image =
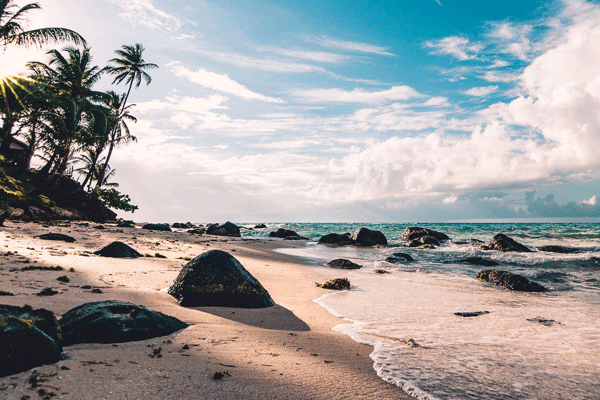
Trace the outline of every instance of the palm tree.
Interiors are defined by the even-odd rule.
[[[86,43],[83,37],[77,33],[69,29],[53,27],[30,30],[26,30],[23,23],[26,22],[27,16],[30,11],[41,9],[40,5],[36,2],[27,4],[21,8],[12,0],[0,0],[0,46],[4,48],[10,45],[22,46],[27,47],[34,45],[40,46],[52,42],[71,41],[77,44],[85,44]]]
[[[123,45],[121,49],[114,51],[119,57],[109,60],[110,65],[105,70],[112,75],[116,75],[112,84],[119,84],[124,81],[129,85],[127,91],[122,100],[120,114],[122,114],[126,108],[128,98],[135,83],[135,88],[139,87],[143,79],[148,86],[151,82],[153,78],[144,70],[151,69],[157,69],[158,65],[151,63],[146,63],[142,56],[145,49],[140,43],[133,45]],[[101,169],[96,187],[104,180],[104,176],[109,163],[113,148],[116,143],[113,139],[110,143],[109,152]],[[117,137],[116,132],[112,132],[111,137]],[[115,125],[114,130],[120,129],[119,125]]]

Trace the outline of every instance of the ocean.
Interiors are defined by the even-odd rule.
[[[417,225],[447,234],[452,239],[435,249],[406,248],[400,239],[405,228],[415,224],[270,224],[266,230],[242,231],[245,238],[265,238],[269,232],[282,227],[311,239],[304,248],[280,250],[306,259],[323,277],[348,276],[352,285],[351,290],[328,294],[314,301],[345,321],[334,329],[375,348],[371,356],[375,370],[380,377],[420,399],[600,399],[600,224],[584,223],[458,223]],[[542,293],[527,293],[511,291],[474,279],[480,269],[501,269],[523,275],[547,287],[550,291]],[[353,232],[362,226],[385,233],[389,246],[376,248],[342,247],[317,244],[318,239],[324,234]],[[511,253],[482,250],[472,239],[488,243],[496,233],[503,233],[534,250],[530,253]],[[347,258],[363,266],[360,270],[342,271],[326,267],[327,262],[337,258]],[[458,262],[468,257],[480,257],[497,261],[500,266],[486,267]],[[394,264],[385,261],[386,257],[396,252],[406,253],[415,258],[413,262]],[[558,245],[570,248],[575,252],[566,254],[537,251],[538,246]],[[475,313],[480,315],[465,317],[454,313]],[[384,270],[389,273],[380,274],[375,270]]]

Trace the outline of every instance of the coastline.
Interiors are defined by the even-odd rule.
[[[105,229],[97,229],[97,224],[68,223],[52,226],[10,222],[0,229],[0,281],[4,290],[16,294],[0,298],[1,303],[48,309],[59,315],[84,302],[114,299],[136,303],[178,318],[189,324],[188,328],[167,337],[119,344],[80,344],[64,348],[66,358],[58,363],[35,368],[44,379],[36,388],[29,381],[32,370],[0,379],[0,397],[10,399],[38,395],[40,388],[55,394],[57,398],[113,398],[146,399],[150,398],[261,399],[411,399],[401,390],[378,378],[369,355],[373,348],[355,342],[348,336],[331,329],[343,322],[313,301],[330,291],[315,287],[315,282],[324,280],[324,274],[344,276],[344,270],[318,273],[300,258],[273,251],[282,247],[303,247],[301,243],[193,235],[183,232],[161,232],[105,225]],[[214,307],[183,308],[163,290],[170,285],[186,261],[178,257],[192,257],[212,249],[222,249],[235,257],[267,288],[277,306],[263,309],[246,309]],[[167,258],[114,259],[91,256],[87,253],[116,240],[123,241],[143,254],[159,253]],[[75,237],[76,243],[46,241],[34,237],[47,232],[62,233]],[[11,271],[28,265],[64,267],[65,271]],[[61,292],[55,296],[42,297],[34,295],[49,286]],[[62,275],[70,276],[70,283],[60,283],[55,279]],[[148,356],[160,346],[162,358]],[[211,379],[216,372],[229,373],[219,380]],[[97,293],[81,288],[88,285],[103,292]]]

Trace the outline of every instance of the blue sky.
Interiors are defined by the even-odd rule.
[[[139,142],[119,148],[112,163],[120,186],[140,208],[133,218],[154,221],[439,221],[475,219],[600,217],[599,137],[600,133],[600,7],[597,1],[506,1],[501,3],[455,0],[353,1],[255,1],[77,0],[39,0],[43,8],[31,22],[31,26],[54,25],[72,28],[87,38],[98,65],[105,63],[122,44],[143,43],[146,60],[160,65],[149,87],[141,87],[131,96],[139,122],[131,127]]]

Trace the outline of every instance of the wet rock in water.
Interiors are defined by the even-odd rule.
[[[345,259],[336,259],[327,263],[328,266],[332,268],[341,269],[358,269],[362,268],[362,265],[357,264],[349,260]]]
[[[351,238],[356,246],[368,246],[383,245],[387,245],[387,239],[383,233],[379,231],[370,230],[370,229],[362,227],[352,234]]]
[[[318,243],[323,244],[347,245],[351,245],[355,243],[354,242],[351,238],[349,234],[348,235],[344,234],[345,235],[335,233],[331,233],[323,236],[319,239]]]
[[[566,254],[571,253],[575,253],[579,250],[571,248],[562,246],[554,245],[544,245],[546,246],[541,246],[537,248],[539,251],[546,252],[559,253]]]
[[[93,254],[99,255],[104,257],[121,258],[135,258],[142,257],[142,255],[134,249],[124,243],[117,241],[115,241],[94,251]]]
[[[545,319],[539,318],[530,318],[526,321],[534,322],[542,324],[546,326],[551,326],[557,321]]]
[[[391,263],[399,263],[410,262],[414,261],[414,258],[408,254],[404,253],[393,253],[392,255],[387,257],[384,261]]]
[[[270,232],[269,236],[272,237],[278,238],[282,238],[285,240],[308,240],[308,238],[302,237],[298,235],[295,231],[289,230],[282,228],[280,228],[276,231]]]
[[[534,292],[544,292],[548,289],[534,281],[531,281],[524,276],[500,270],[483,270],[477,274],[476,278],[485,282],[491,283],[497,286],[501,286],[515,291]]]
[[[264,224],[258,224],[254,226],[254,229],[264,229],[268,227]]]
[[[487,314],[489,314],[489,311],[478,311],[474,312],[457,312],[453,314],[462,317],[470,318],[471,317],[475,317]]]
[[[54,233],[50,233],[46,234],[43,234],[35,237],[45,240],[62,241],[72,243],[76,241],[73,237],[64,234]]]
[[[349,280],[346,278],[334,278],[327,281],[322,284],[317,283],[316,286],[325,289],[340,290],[349,289],[351,285]]]
[[[500,233],[500,234],[495,235],[489,244],[481,247],[484,250],[494,250],[506,252],[532,252],[529,248],[517,242],[513,239],[504,234]]]
[[[241,237],[240,228],[236,225],[228,221],[224,224],[220,225],[218,224],[212,224],[208,226],[205,233],[209,235],[226,236],[237,237]]]
[[[168,225],[170,224],[162,223],[150,223],[142,226],[142,229],[149,230],[165,231],[170,232],[172,231],[170,226]]]
[[[491,266],[495,266],[499,265],[499,263],[493,260],[481,258],[482,257],[470,257],[465,259],[457,261],[460,263],[466,263],[474,265]]]
[[[236,258],[226,252],[218,250],[211,250],[196,257],[185,265],[167,292],[179,300],[179,305],[191,307],[214,306],[251,308],[258,308],[269,307],[275,304],[268,292],[243,266]]]
[[[473,239],[455,240],[451,241],[455,244],[460,245],[479,245],[484,244],[484,242],[480,240],[471,238]]]
[[[430,236],[436,239],[441,242],[446,241],[450,239],[446,234],[436,231],[425,228],[419,227],[409,227],[405,229],[402,237],[402,241],[409,242],[422,237],[426,236]]]
[[[116,343],[143,340],[167,335],[187,327],[185,323],[173,317],[149,309],[143,306],[125,302],[109,301],[90,302],[74,308],[65,313],[59,320],[64,345],[70,345],[78,343]]]
[[[18,307],[6,305],[0,305],[0,377],[15,374],[35,367],[60,361],[62,350],[62,346],[60,342],[60,327],[52,312],[44,309],[34,310],[30,307]]]
[[[423,236],[416,239],[410,241],[407,245],[407,247],[420,247],[425,245],[434,246],[438,246],[441,244],[440,243],[435,237],[431,236]]]

